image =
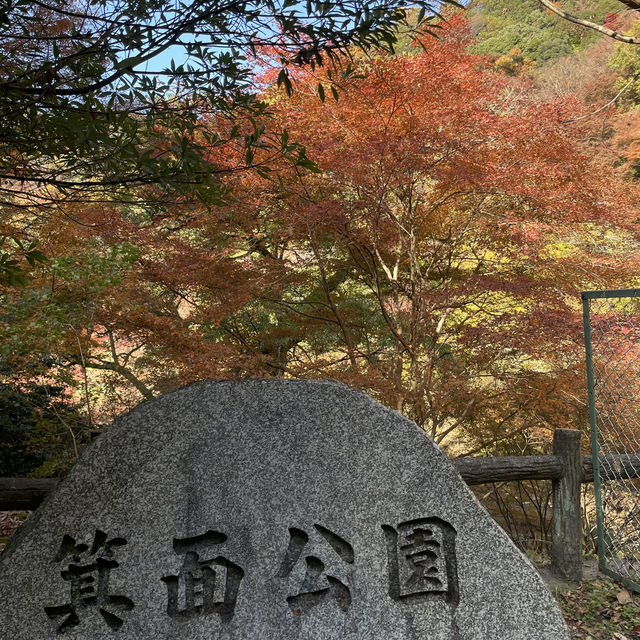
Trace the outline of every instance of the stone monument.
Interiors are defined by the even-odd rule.
[[[560,611],[533,568],[477,502],[443,454],[416,425],[364,395],[334,382],[253,380],[197,383],[143,404],[114,423],[90,447],[64,481],[16,535],[0,559],[0,640],[319,640],[566,640],[568,636]]]

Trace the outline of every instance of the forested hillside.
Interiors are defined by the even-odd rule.
[[[177,189],[170,197],[142,179],[133,198],[118,191],[83,194],[51,184],[28,203],[5,204],[1,227],[5,280],[0,293],[1,384],[0,475],[63,473],[94,430],[141,401],[197,379],[227,377],[335,378],[365,391],[413,419],[452,455],[540,451],[553,428],[584,426],[586,405],[579,291],[586,289],[640,286],[638,245],[640,51],[557,19],[534,2],[488,1],[449,13],[417,42],[406,36],[395,52],[366,54],[356,49],[341,69],[307,64],[282,73],[280,46],[263,47],[252,60],[254,86],[259,87],[262,109],[230,118],[216,110],[204,113],[182,143],[169,118],[158,124],[147,155],[162,158],[196,142],[214,174],[226,176],[212,200]],[[574,4],[579,16],[640,31],[614,0]],[[46,212],[37,197],[47,196]]]
[[[536,0],[524,0],[520,2],[513,0],[487,0],[473,4],[470,9],[472,29],[477,41],[472,47],[473,51],[495,55],[508,55],[514,47],[518,47],[524,56],[539,65],[546,63],[559,57],[572,54],[584,49],[595,42],[599,37],[597,33],[561,20],[547,10]],[[615,20],[621,8],[617,0],[595,0],[591,2],[578,2],[572,0],[563,3],[563,7],[576,15],[598,23],[612,24]]]

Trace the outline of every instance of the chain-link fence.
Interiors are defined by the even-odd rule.
[[[640,482],[637,478],[640,465],[640,355],[640,289],[611,291],[591,291],[582,293],[586,351],[592,450],[594,469],[594,487],[596,498],[599,564],[603,572],[640,591]]]

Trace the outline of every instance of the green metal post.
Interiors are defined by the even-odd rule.
[[[604,529],[599,458],[599,451],[597,427],[597,418],[595,400],[595,383],[593,369],[590,315],[590,300],[583,291],[582,295],[584,331],[589,409],[590,435],[592,454],[594,481],[594,489],[596,504],[597,536],[599,565],[601,570],[606,569],[606,563],[604,545]]]

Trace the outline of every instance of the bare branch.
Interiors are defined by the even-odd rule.
[[[617,41],[629,44],[640,44],[640,38],[625,35],[609,28],[572,15],[561,9],[549,0],[538,0],[545,8],[568,21],[597,31]]]

